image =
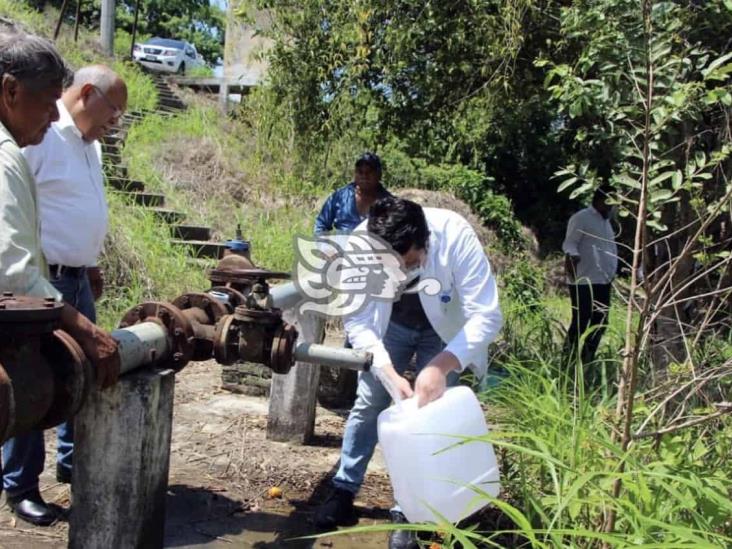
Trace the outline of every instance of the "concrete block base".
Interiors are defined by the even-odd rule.
[[[313,436],[317,395],[320,366],[303,363],[296,363],[287,375],[273,374],[267,428],[267,439],[298,444],[306,444]],[[324,322],[322,318],[309,313],[303,314],[297,313],[296,326],[299,332],[299,342],[320,343],[324,340]],[[284,319],[293,324],[295,312],[287,311],[293,317]]]
[[[174,389],[174,373],[170,370],[155,370],[145,369],[124,375],[115,386],[104,391],[94,391],[75,419],[75,439],[69,545],[73,549],[145,548],[154,549],[163,547],[165,519],[165,502],[168,480]]]

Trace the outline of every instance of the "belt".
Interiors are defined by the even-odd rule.
[[[49,265],[50,274],[52,278],[59,278],[62,276],[68,276],[76,278],[79,278],[85,274],[87,269],[85,266],[77,267],[72,267],[61,265]]]

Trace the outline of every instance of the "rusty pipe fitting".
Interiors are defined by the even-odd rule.
[[[154,363],[158,366],[172,369],[179,371],[192,360],[196,349],[194,331],[189,319],[180,309],[171,303],[159,302],[146,302],[130,310],[123,318],[119,326],[121,330],[148,322],[160,325],[164,330],[157,339],[153,338],[150,340],[162,344],[158,339],[165,338],[168,346],[166,353],[160,353],[146,361],[139,363],[130,362],[127,366],[127,371],[145,364]]]
[[[67,333],[57,329],[63,305],[51,299],[27,297],[16,297],[4,294],[0,299],[0,438],[4,441],[17,435],[54,426],[72,417],[81,406],[93,384],[93,373],[89,363],[78,345]]]

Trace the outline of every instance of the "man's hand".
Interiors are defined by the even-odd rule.
[[[383,367],[384,372],[396,389],[402,399],[404,399],[412,397],[414,393],[408,380],[402,376],[398,374],[392,365]]]
[[[444,393],[446,389],[446,378],[448,373],[453,370],[459,369],[460,364],[456,356],[448,351],[443,351],[434,357],[427,366],[424,367],[417,377],[415,384],[415,393],[417,398],[418,408],[441,397]]]
[[[103,294],[104,283],[104,279],[102,271],[99,267],[88,267],[86,271],[93,296],[96,302]]]
[[[106,332],[100,329],[70,305],[64,303],[61,320],[61,328],[77,341],[86,356],[95,368],[97,383],[103,389],[115,384],[119,375],[120,361],[118,350],[118,343]]]

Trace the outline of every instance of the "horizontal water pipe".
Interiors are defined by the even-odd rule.
[[[295,361],[317,364],[324,366],[341,368],[362,371],[369,371],[372,361],[372,354],[367,352],[344,348],[335,348],[313,343],[301,343],[296,346],[294,354]]]
[[[145,365],[148,365],[168,357],[171,351],[171,343],[166,329],[161,325],[154,322],[143,322],[129,327],[115,330],[110,334],[119,344],[120,368],[120,375]]]

